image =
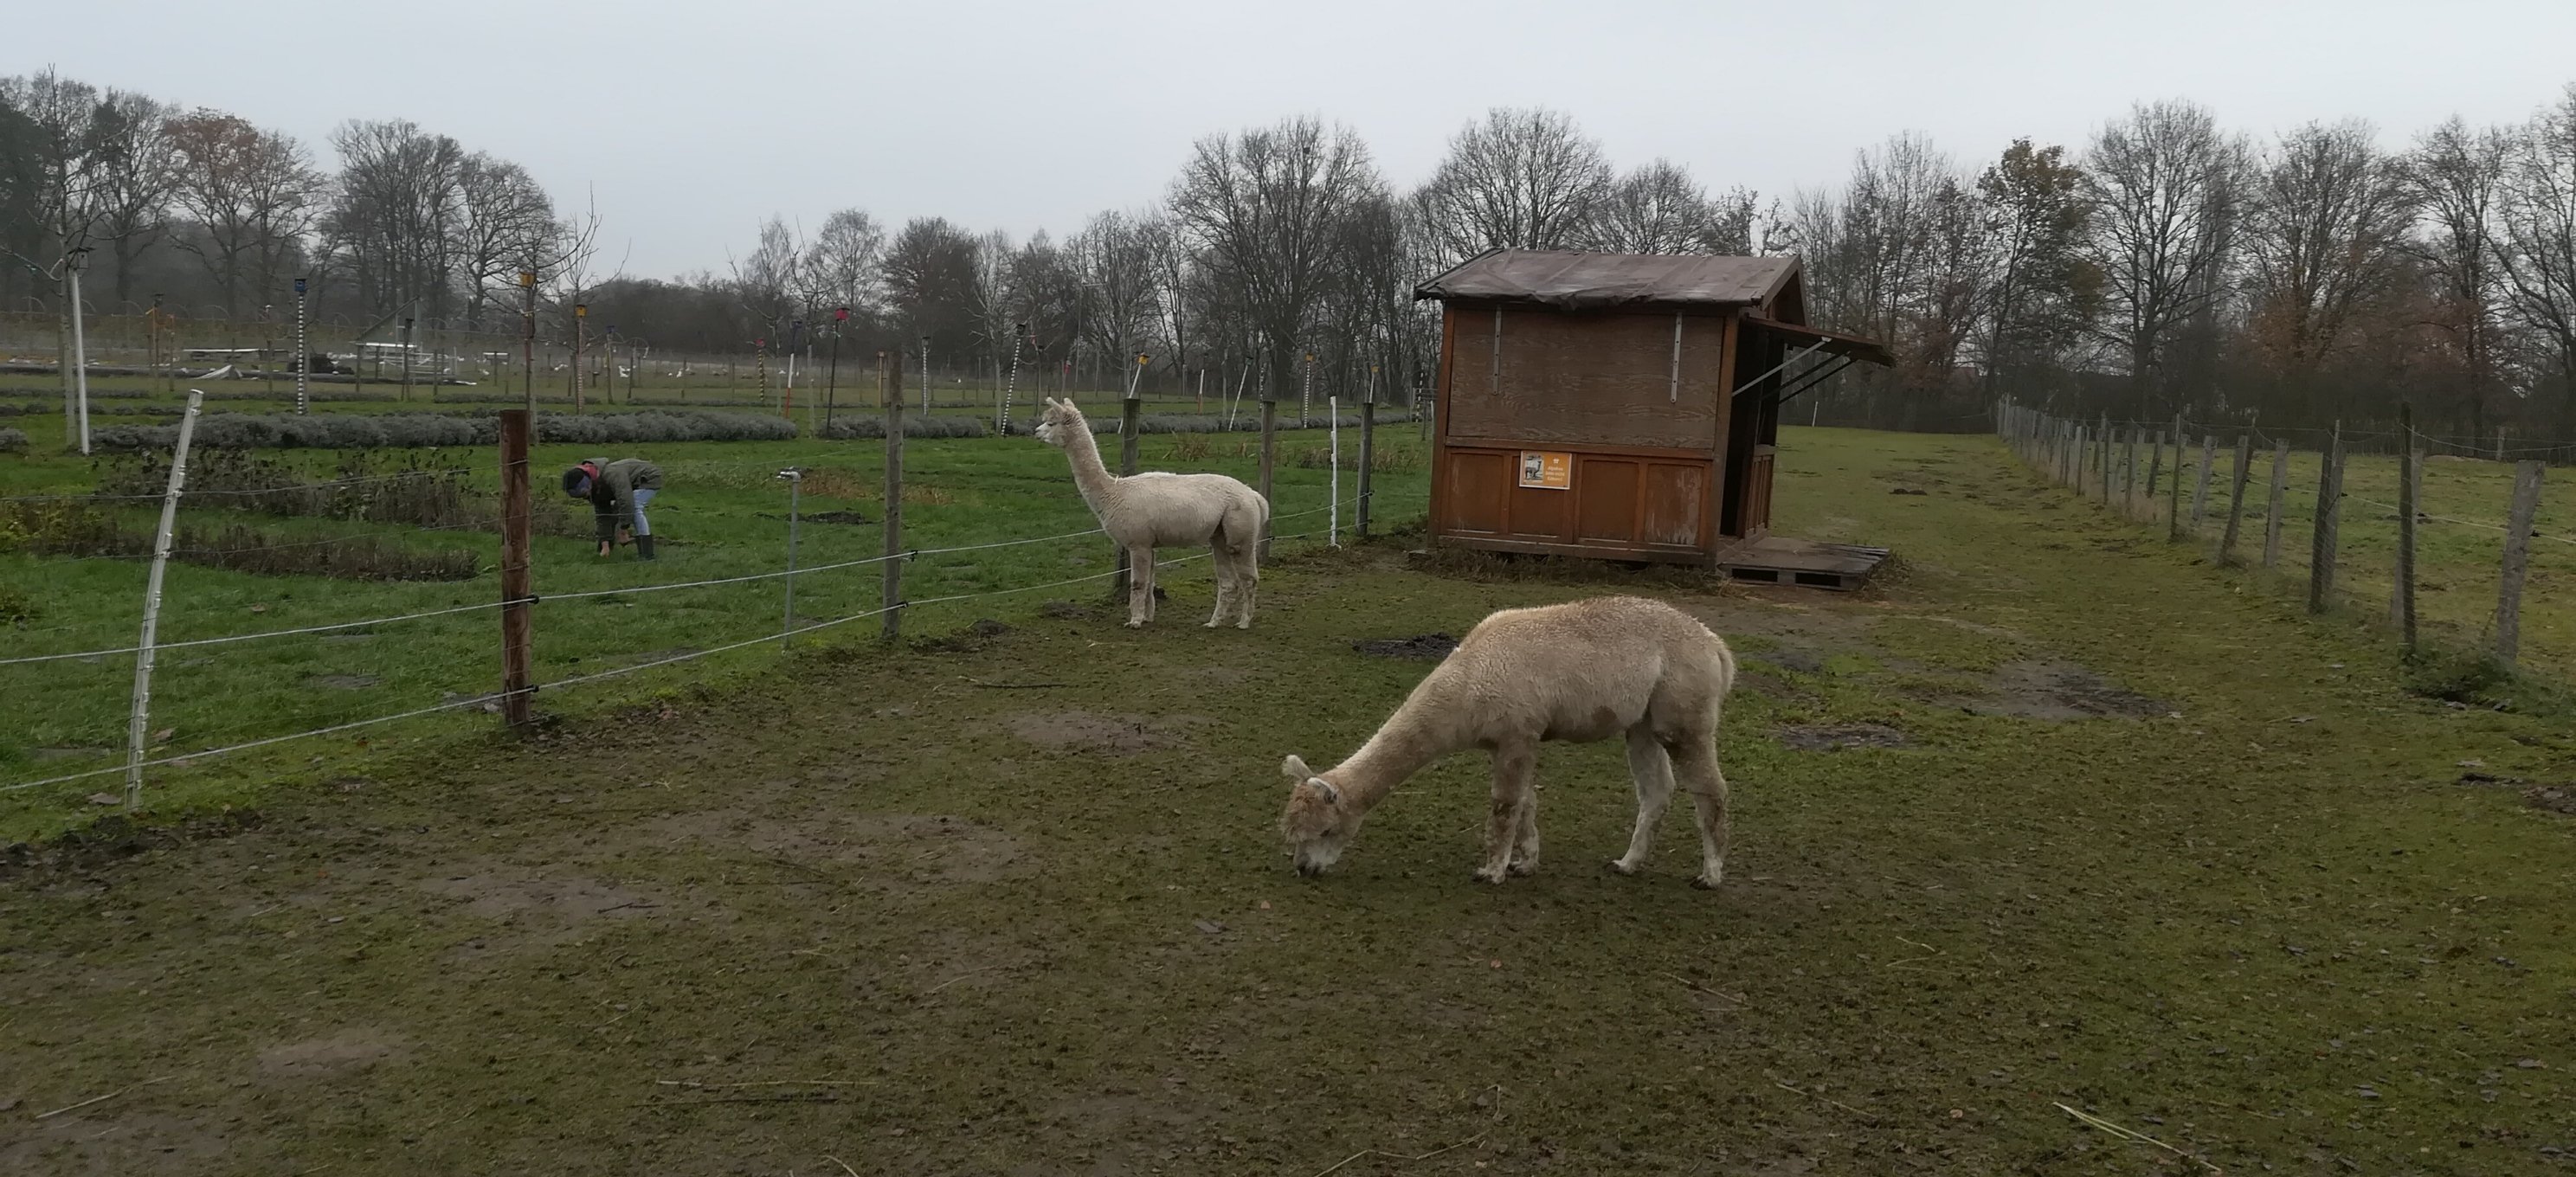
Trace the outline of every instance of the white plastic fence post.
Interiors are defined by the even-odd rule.
[[[177,436],[156,537],[153,560],[149,570],[138,648],[129,727],[125,804],[129,812],[139,808],[142,785],[142,769],[149,723],[150,682],[155,660],[154,646],[167,561],[171,550],[175,516],[183,486],[187,461],[204,393],[192,388]]]

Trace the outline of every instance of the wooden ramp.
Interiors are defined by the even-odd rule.
[[[1736,545],[1719,556],[1716,567],[1726,579],[1743,582],[1801,586],[1846,591],[1861,587],[1891,554],[1888,549],[1769,536]]]

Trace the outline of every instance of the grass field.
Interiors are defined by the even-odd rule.
[[[2576,1145],[2569,818],[2563,782],[2571,746],[2563,713],[2455,707],[2411,692],[2385,633],[2349,615],[2311,620],[2291,597],[2040,485],[1988,439],[1800,431],[1783,445],[1782,530],[1894,546],[1903,567],[1859,597],[1641,582],[1729,635],[1746,659],[1724,738],[1736,833],[1726,888],[1693,891],[1688,822],[1669,817],[1645,877],[1607,875],[1630,816],[1624,765],[1614,746],[1551,747],[1542,767],[1548,858],[1535,878],[1475,885],[1484,766],[1455,757],[1392,797],[1331,877],[1296,879],[1274,834],[1284,752],[1329,763],[1359,743],[1427,666],[1357,653],[1352,642],[1462,630],[1491,609],[1632,586],[1626,575],[1453,563],[1437,575],[1408,565],[1401,542],[1274,560],[1255,630],[1200,631],[1186,584],[1156,629],[1126,632],[1098,602],[1000,598],[938,626],[949,638],[882,654],[857,639],[511,742],[471,724],[328,749],[332,765],[279,774],[249,811],[162,832],[109,829],[19,853],[0,879],[0,1170],[39,1172],[1055,1173],[2560,1173]],[[980,443],[948,451],[984,485],[1039,477],[1038,465]],[[2065,1108],[2161,1142],[2121,1140]]]
[[[537,673],[540,684],[726,646],[785,628],[784,581],[776,578],[669,592],[568,595],[775,573],[787,567],[788,492],[777,471],[804,467],[798,567],[829,567],[882,554],[882,441],[633,446],[665,467],[668,489],[651,507],[663,558],[646,566],[625,551],[603,562],[584,538],[539,538],[536,549],[536,591],[567,599],[537,609]],[[156,758],[397,713],[497,690],[498,614],[486,609],[317,635],[169,650],[155,673],[153,728]],[[470,582],[386,583],[251,574],[173,562],[167,575],[160,641],[180,642],[489,604],[497,600],[498,536],[485,531],[417,531],[332,520],[248,518],[293,544],[373,534],[410,549],[473,551],[485,573]],[[907,451],[905,546],[914,549],[965,547],[1085,531],[1095,526],[1056,449],[1022,437],[911,442]],[[122,762],[133,666],[129,655],[0,666],[0,692],[20,700],[0,741],[0,784],[49,778]],[[29,603],[35,615],[7,634],[7,656],[112,649],[135,644],[146,561],[44,558],[0,551],[0,592]],[[1106,597],[1114,556],[1106,540],[1092,537],[920,557],[905,563],[904,595],[915,601],[1091,578],[1024,597],[925,605],[907,619],[919,633],[1054,597]],[[153,773],[155,804],[167,814],[244,802],[283,764],[333,752],[334,744],[287,747],[266,760]],[[776,648],[758,645],[547,696],[545,710],[570,713],[728,674],[764,674],[778,664]],[[1330,470],[1313,464],[1329,438],[1300,433],[1283,441],[1274,489],[1285,547],[1320,544],[1330,517]],[[66,828],[97,809],[86,798],[118,783],[104,777],[0,794],[0,843]],[[827,621],[880,607],[882,567],[866,564],[796,577],[799,623]],[[1410,426],[1387,429],[1376,517],[1389,524],[1420,518],[1427,496],[1421,449]],[[1186,435],[1146,438],[1148,464],[1255,476],[1258,443],[1251,438]],[[91,464],[76,457],[0,458],[0,495],[79,492],[95,484]],[[1162,574],[1173,599],[1160,617],[1176,624],[1203,621],[1211,576],[1203,554]],[[494,450],[438,450],[424,464],[468,469],[476,486],[497,485]],[[597,448],[539,445],[533,457],[541,495],[561,469]],[[491,721],[471,711],[410,721],[429,731],[466,731]],[[209,495],[191,502],[181,521],[243,521]],[[876,632],[871,620],[797,640],[843,644]],[[291,450],[283,458],[327,479],[335,456]],[[127,504],[119,514],[138,532],[157,520],[156,504]],[[410,728],[353,732],[358,743],[412,736]],[[1343,526],[1348,526],[1356,476],[1345,470]]]

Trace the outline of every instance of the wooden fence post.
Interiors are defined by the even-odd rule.
[[[2273,459],[2262,566],[2266,568],[2277,567],[2280,558],[2283,527],[2283,513],[2287,487],[2289,444],[2286,440],[2277,442]]]
[[[2495,627],[2496,655],[2506,666],[2514,665],[2518,659],[2520,602],[2527,573],[2532,529],[2538,508],[2545,467],[2540,461],[2516,462],[2515,483],[2509,514]]]
[[[529,601],[532,594],[530,450],[531,410],[520,408],[500,412],[501,553],[501,610],[503,677],[502,715],[510,726],[522,729],[532,721],[532,613]]]
[[[2343,452],[2339,421],[2334,424],[2322,463],[2312,539],[2309,612],[2322,615],[2330,607],[2337,554],[2338,529],[2342,479]]]
[[[1139,394],[1142,366],[1141,362],[1127,373],[1128,379],[1121,405],[1120,454],[1120,476],[1132,476],[1137,473],[1143,403]],[[1133,572],[1130,553],[1126,546],[1113,541],[1116,574],[1112,578],[1112,602],[1122,601],[1127,597]]]
[[[2413,444],[2415,436],[2412,426],[2411,402],[2400,402],[2401,480],[2399,491],[2399,529],[2394,593],[2404,645],[2410,654],[2417,650],[2417,624],[2415,590],[2415,561],[2420,492],[2420,477],[2423,455]]]
[[[1266,387],[1261,390],[1261,500],[1270,503],[1273,513],[1277,511],[1278,503],[1270,498],[1270,474],[1279,464],[1279,396]],[[1261,526],[1261,559],[1270,559],[1270,525],[1264,522]]]
[[[2132,424],[2125,432],[2122,466],[2123,473],[2122,504],[2124,513],[2134,517],[2136,508],[2137,474],[2135,461],[2141,428]]]
[[[2100,481],[2099,498],[2106,507],[2111,498],[2113,467],[2112,458],[2113,450],[2112,433],[2107,412],[2101,414],[2096,442],[2098,450]]]
[[[1373,382],[1360,404],[1361,416],[1355,518],[1355,535],[1360,542],[1369,539],[1373,493],[1373,441],[1376,392]]]
[[[2251,448],[2251,434],[2240,434],[2235,456],[2230,509],[2219,551],[2219,564],[2224,566],[2234,561],[2233,550],[2239,537],[2244,509],[2245,492],[2250,472]]]
[[[2160,430],[2155,433],[2150,454],[2150,465],[2145,494],[2150,512],[2157,493],[2158,485],[2162,472],[2165,437],[2164,432]]]
[[[902,554],[903,425],[902,362],[899,348],[883,353],[881,376],[885,409],[885,455],[883,529],[884,539],[883,556],[881,640],[891,643],[900,637]]]
[[[2183,479],[2182,468],[2185,439],[2182,416],[2177,413],[2174,434],[2174,457],[2168,485],[2168,541],[2177,541],[2183,536],[2180,492]]]
[[[2195,479],[2195,488],[2192,503],[2190,529],[2196,535],[2204,523],[2216,454],[2214,434],[2205,434],[2200,463]]]

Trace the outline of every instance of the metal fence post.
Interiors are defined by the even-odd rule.
[[[155,641],[165,573],[195,425],[199,417],[204,393],[191,389],[176,441],[174,455],[167,482],[144,602],[129,723],[125,805],[130,812],[140,807],[142,770],[149,720],[150,681],[155,663]]]

